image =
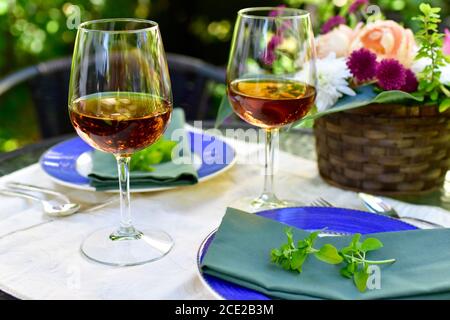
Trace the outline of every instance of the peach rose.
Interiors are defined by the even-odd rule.
[[[325,34],[319,36],[316,40],[316,44],[317,56],[322,59],[328,56],[332,52],[336,53],[336,57],[347,57],[350,53],[350,47],[359,28],[358,27],[355,31],[346,25],[341,24],[329,32]]]
[[[362,28],[351,44],[351,51],[359,49],[363,47],[370,50],[376,54],[379,59],[390,58],[396,59],[406,67],[410,67],[413,62],[417,46],[412,31],[409,29],[405,29],[396,22],[391,20],[380,20],[375,22],[368,24]]]

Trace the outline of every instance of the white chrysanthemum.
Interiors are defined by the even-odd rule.
[[[316,63],[317,75],[317,94],[316,103],[317,109],[321,112],[330,108],[344,95],[354,96],[356,94],[350,87],[347,79],[351,77],[351,73],[346,64],[345,58],[336,58],[335,53],[331,53],[325,58],[321,59],[317,59]]]
[[[445,85],[448,86],[450,86],[450,64],[446,64],[446,65],[440,68],[441,73],[440,82]]]
[[[431,59],[427,58],[421,58],[417,60],[416,60],[411,67],[411,69],[416,75],[420,73],[424,70],[427,65],[431,64]]]
[[[417,75],[424,70],[426,66],[431,64],[431,59],[427,58],[421,58],[414,62],[411,69]],[[440,81],[441,83],[446,85],[450,85],[450,64],[446,64],[446,65],[439,68],[441,72]]]

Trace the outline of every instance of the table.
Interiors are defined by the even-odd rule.
[[[65,140],[75,135],[67,135],[46,140],[29,145],[19,150],[5,154],[0,154],[0,176],[8,174],[38,161],[41,154],[47,150],[51,146],[61,141]],[[316,157],[314,147],[314,137],[311,130],[305,129],[282,132],[280,136],[280,149],[285,151],[302,157],[314,161]],[[403,197],[401,200],[415,203],[439,205],[447,208],[449,204],[446,197],[442,196],[446,194],[445,190],[421,197],[407,198]],[[0,300],[9,299],[15,299],[12,296],[0,291]],[[204,126],[205,129],[212,126]],[[245,127],[244,125],[239,127]]]

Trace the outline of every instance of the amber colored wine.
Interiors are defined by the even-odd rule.
[[[148,94],[122,92],[118,93],[102,93],[79,98],[72,103],[69,109],[70,118],[72,123],[80,137],[81,137],[92,146],[98,149],[109,153],[129,155],[150,145],[156,141],[163,133],[170,119],[172,107],[170,102]]]
[[[234,110],[243,120],[258,127],[267,128],[276,128],[296,121],[304,117],[309,111],[314,103],[316,92],[314,87],[301,82],[289,80],[259,79],[233,80],[228,86],[228,96]]]

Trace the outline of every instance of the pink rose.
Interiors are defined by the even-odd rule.
[[[376,54],[378,59],[395,59],[402,63],[405,67],[410,67],[414,59],[417,47],[412,31],[409,29],[405,29],[396,22],[391,20],[381,20],[368,24],[361,29],[351,45],[351,51],[363,48],[369,49]]]
[[[336,53],[336,57],[345,57],[349,55],[351,51],[350,50],[351,43],[352,43],[356,34],[357,34],[360,27],[359,26],[354,30],[346,25],[342,24],[333,29],[329,32],[325,34],[319,36],[316,41],[317,56],[322,59],[328,56],[332,52]]]
[[[445,30],[445,36],[443,48],[443,53],[446,55],[450,55],[450,30],[446,29]]]

